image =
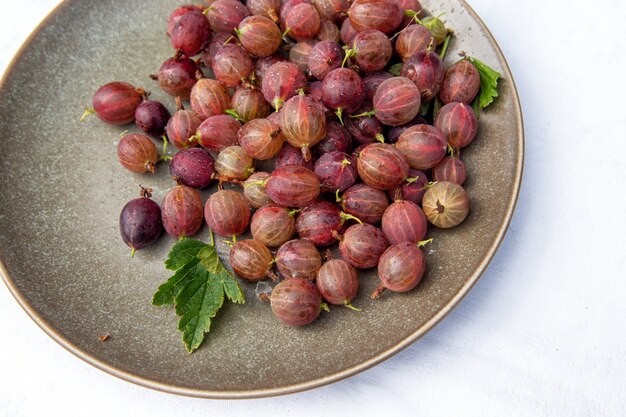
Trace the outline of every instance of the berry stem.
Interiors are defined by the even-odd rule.
[[[371,295],[371,299],[375,299],[379,298],[386,288],[384,285],[384,284],[381,283],[372,293]]]
[[[327,303],[322,302],[320,305],[321,310],[325,311],[326,312],[330,312],[330,311],[329,307]]]
[[[133,258],[134,258],[135,252],[136,254],[136,249],[133,247],[131,247],[131,252],[130,257]]]
[[[182,100],[180,96],[178,96],[175,98],[175,102],[178,110],[184,110],[184,106],[182,102]]]
[[[362,310],[363,309],[354,306],[347,300],[345,301],[344,302],[344,306],[354,311],[361,312]]]
[[[252,186],[259,186],[264,187],[267,181],[268,180],[257,180],[248,183],[244,185],[244,189],[248,188]]]
[[[339,196],[340,191],[338,188],[335,193],[335,197],[336,197],[335,201],[338,203],[342,202],[342,199],[340,195]]]
[[[419,180],[419,178],[421,177],[417,176],[412,178],[408,178],[404,181],[406,181],[406,183],[410,184],[418,180]]]
[[[215,241],[213,232],[210,228],[209,231],[210,241],[209,241],[211,246],[215,246]]]
[[[360,224],[363,225],[363,222],[357,217],[350,214],[346,213],[342,211],[340,214],[340,218],[344,220],[354,220]]]
[[[293,210],[289,211],[289,215],[293,217],[294,216],[303,210],[301,209],[291,209]]]
[[[352,48],[350,49],[346,49],[344,59],[343,59],[341,67],[343,68],[350,57],[356,56],[356,50]]]
[[[83,122],[85,118],[92,114],[95,114],[95,110],[92,108],[90,108],[86,107],[84,111],[84,112],[80,118],[80,122]]]
[[[337,116],[342,126],[344,125],[344,123],[342,117],[343,111],[341,107],[339,107],[336,111],[335,113]]]
[[[267,12],[268,16],[276,23],[280,20],[279,19],[277,15],[275,10],[274,9],[271,9],[267,10]]]
[[[440,59],[442,62],[445,58],[448,48],[452,35],[451,33],[448,33],[446,37],[441,50],[439,54],[440,58]]]
[[[245,123],[245,120],[233,109],[227,109],[226,111],[225,109],[225,114],[229,115],[233,117],[237,120],[242,123]]]
[[[190,143],[194,142],[195,141],[199,141],[201,138],[201,136],[198,131],[197,133],[191,136],[187,141]]]
[[[278,112],[282,106],[285,100],[279,97],[275,97],[272,102],[272,106],[274,107],[276,112]]]
[[[162,154],[159,160],[162,161],[168,161],[172,160],[172,157],[166,154],[168,145],[169,141],[168,143],[167,137],[164,133],[162,136],[163,143],[162,150]]]
[[[396,188],[393,197],[394,202],[402,201],[403,197],[403,192],[401,187],[397,187],[399,188]]]
[[[417,246],[420,248],[424,247],[428,244],[429,244],[433,242],[433,238],[429,238],[429,239],[417,242]]]
[[[301,147],[301,149],[302,155],[305,162],[309,162],[310,161],[312,156],[310,148],[308,145],[305,145]]]
[[[385,143],[385,138],[382,133],[379,133],[375,135],[375,139],[381,143]]]
[[[331,233],[334,238],[339,241],[341,241],[343,240],[343,236],[337,231],[336,230],[332,230]]]
[[[357,114],[349,115],[350,118],[369,117],[371,117],[375,115],[376,113],[375,109],[370,111]]]

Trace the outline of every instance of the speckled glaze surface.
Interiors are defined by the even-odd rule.
[[[161,165],[154,176],[133,175],[120,167],[116,157],[116,145],[121,129],[103,124],[93,117],[82,125],[78,119],[98,86],[119,79],[153,92],[152,97],[163,101],[171,111],[176,110],[173,100],[148,78],[172,52],[165,34],[166,16],[180,1],[156,0],[149,5],[117,0],[68,0],[61,4],[29,39],[5,75],[0,90],[0,124],[5,142],[0,164],[0,273],[17,300],[44,331],[77,356],[112,374],[138,384],[172,393],[215,398],[246,398],[282,394],[313,388],[351,375],[377,364],[415,341],[445,316],[472,287],[492,258],[508,227],[520,189],[524,147],[521,111],[512,76],[492,36],[464,1],[425,1],[421,3],[434,14],[445,11],[447,24],[460,36],[452,41],[449,62],[462,50],[479,57],[503,74],[498,100],[481,116],[479,136],[463,154],[470,176],[465,186],[471,198],[471,214],[459,228],[443,232],[431,228],[434,239],[425,278],[417,289],[407,294],[387,294],[374,302],[367,296],[377,285],[376,271],[361,273],[361,289],[354,304],[364,308],[361,313],[338,307],[305,328],[290,328],[275,320],[268,305],[254,298],[254,284],[242,283],[248,301],[243,307],[225,304],[204,345],[193,355],[187,354],[176,329],[177,319],[171,308],[151,307],[151,295],[169,275],[162,264],[174,240],[164,236],[155,247],[139,252],[132,260],[118,233],[118,215],[125,202],[138,195],[138,183],[153,188],[155,200],[160,203],[173,184],[166,165]],[[197,238],[208,239],[208,231],[205,225]],[[110,335],[106,342],[99,341],[99,335]],[[227,253],[227,246],[220,244],[221,254]],[[202,192],[204,200],[212,190]]]

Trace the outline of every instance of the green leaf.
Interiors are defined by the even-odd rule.
[[[239,304],[245,304],[245,298],[242,290],[239,284],[235,278],[227,271],[223,270],[219,277],[221,278],[222,282],[226,295],[231,302]]]
[[[480,96],[477,96],[474,100],[472,104],[472,107],[476,116],[477,119],[480,119],[481,108],[480,105]]]
[[[219,257],[214,247],[214,246],[207,245],[198,252],[197,257],[199,258],[200,262],[209,272],[214,273],[218,273],[223,268]]]
[[[177,242],[171,250],[165,263],[166,268],[175,271],[174,275],[159,287],[153,298],[152,304],[156,305],[175,304],[175,310],[180,319],[177,327],[182,333],[183,343],[190,354],[202,344],[206,333],[210,331],[211,322],[223,304],[226,295],[232,302],[240,304],[245,303],[245,297],[237,281],[224,267],[214,246],[193,239],[185,238]]]
[[[206,246],[206,244],[197,240],[189,238],[183,238],[174,245],[168,254],[168,258],[165,262],[165,266],[167,269],[176,271],[196,258],[200,250]]]
[[[159,287],[153,297],[152,304],[156,306],[174,304],[175,299],[182,289],[188,285],[192,281],[194,276],[197,272],[196,267],[200,260],[196,257],[195,259],[184,265],[167,281]]]
[[[392,75],[399,76],[401,72],[402,66],[404,64],[400,63],[396,63],[398,64],[395,64],[390,67],[389,66],[388,72],[392,74]]]
[[[182,338],[188,352],[192,352],[200,346],[204,339],[204,334],[210,330],[211,320],[222,306],[224,299],[224,289],[221,281],[213,278],[211,273],[205,270],[198,274],[198,278],[188,287],[180,293],[176,300],[176,313],[182,317],[179,322],[178,329],[183,333]],[[201,265],[197,266],[202,269]]]
[[[498,87],[498,81],[501,76],[502,75],[474,57],[466,57],[475,66],[479,73],[481,84],[479,96],[479,107],[482,109],[490,105],[493,101],[499,95],[497,87]]]

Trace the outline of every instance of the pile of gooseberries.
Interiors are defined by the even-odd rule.
[[[446,69],[443,60],[451,34],[439,18],[425,17],[418,0],[214,0],[209,6],[187,5],[176,8],[164,24],[174,52],[151,77],[173,100],[168,104],[148,99],[148,91],[117,80],[99,88],[93,97],[93,108],[86,111],[115,126],[135,123],[140,132],[122,134],[117,147],[120,165],[136,174],[153,173],[167,163],[174,183],[159,206],[151,197],[151,189],[141,188],[141,196],[124,205],[119,220],[122,241],[134,252],[152,245],[164,231],[177,238],[195,235],[205,222],[214,234],[232,240],[229,263],[236,275],[244,281],[272,280],[276,284],[268,298],[274,315],[287,325],[298,326],[313,322],[328,303],[360,310],[352,304],[359,292],[359,270],[377,268],[380,284],[370,297],[378,298],[384,290],[405,293],[418,286],[426,271],[428,227],[451,228],[461,224],[469,213],[469,197],[462,186],[469,173],[459,153],[475,139],[479,124],[472,105],[481,87],[480,73],[465,57]],[[160,153],[154,141],[161,138],[178,150],[171,158],[165,148]],[[218,185],[205,202],[197,190]]]

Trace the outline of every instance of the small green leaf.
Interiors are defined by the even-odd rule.
[[[226,295],[230,301],[239,304],[245,304],[245,297],[241,288],[239,284],[235,278],[227,271],[223,269],[223,272],[218,275],[223,283],[224,290]]]
[[[200,262],[209,272],[214,273],[218,273],[222,266],[221,261],[214,247],[214,246],[207,245],[200,250],[197,256],[200,260]]]
[[[480,105],[480,96],[477,96],[474,100],[472,104],[472,107],[476,116],[477,119],[480,119],[481,108]]]
[[[434,100],[433,115],[433,119],[437,119],[436,118],[439,112],[443,105],[442,101],[441,100],[438,95],[437,95]]]
[[[479,96],[479,105],[481,109],[485,108],[491,104],[495,98],[499,95],[497,87],[498,87],[498,81],[501,76],[502,75],[474,57],[466,57],[475,66],[479,73],[481,84]]]
[[[194,260],[183,266],[167,281],[159,287],[153,297],[152,304],[156,306],[174,304],[175,299],[182,289],[189,284],[197,272],[196,267],[200,260],[197,258]]]
[[[168,255],[168,259],[164,262],[167,269],[176,271],[189,262],[196,258],[200,250],[206,246],[206,244],[197,240],[189,238],[183,238],[174,245]]]
[[[154,295],[152,304],[156,305],[175,304],[175,310],[180,319],[177,327],[182,333],[182,338],[186,349],[190,353],[199,347],[203,342],[205,335],[210,329],[212,320],[223,305],[225,294],[232,302],[240,304],[245,303],[245,297],[237,281],[224,267],[214,246],[193,239],[185,238],[177,242],[173,247],[165,263],[166,268],[176,271],[168,281],[162,284]]]
[[[178,328],[183,333],[182,337],[187,351],[191,353],[198,348],[204,339],[204,334],[210,330],[211,320],[216,315],[218,310],[222,307],[224,299],[224,289],[222,284],[219,280],[213,279],[212,274],[205,270],[204,273],[200,273],[194,283],[181,292],[177,298],[177,314],[181,316]]]
[[[398,63],[393,65],[390,68],[389,66],[388,72],[392,74],[392,75],[399,76],[401,72],[403,63]]]
[[[428,101],[430,102],[422,102],[420,108],[419,115],[425,117],[427,116],[429,112],[431,107],[432,101]]]

